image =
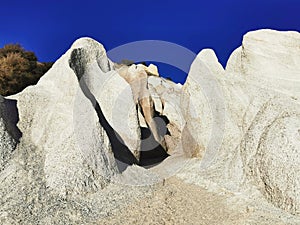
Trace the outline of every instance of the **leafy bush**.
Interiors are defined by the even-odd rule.
[[[15,94],[21,91],[26,87],[30,85],[36,84],[41,76],[54,64],[52,63],[41,63],[37,61],[37,57],[33,52],[24,50],[21,45],[17,44],[9,44],[0,49],[0,95],[5,96]]]

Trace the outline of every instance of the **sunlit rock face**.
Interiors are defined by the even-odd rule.
[[[256,206],[265,201],[274,208],[267,210],[270,218],[280,212],[288,222],[291,214],[300,216],[300,131],[299,83],[300,73],[300,34],[296,32],[281,32],[269,30],[260,30],[245,34],[242,45],[232,53],[224,70],[214,51],[210,49],[204,49],[197,56],[192,64],[185,84],[180,85],[160,76],[159,69],[154,65],[147,66],[140,64],[125,65],[113,62],[106,56],[106,51],[101,43],[89,38],[79,38],[40,80],[37,85],[28,87],[20,93],[6,98],[0,97],[0,224],[68,224],[95,223],[111,214],[111,210],[124,209],[131,204],[160,188],[169,188],[166,184],[169,175],[175,175],[188,182],[207,186],[209,191],[222,190],[222,195],[242,196]],[[173,193],[166,192],[162,199],[173,199]]]
[[[105,49],[99,44],[92,40],[81,39],[74,43],[70,50],[57,61],[54,65],[42,78],[37,85],[29,87],[22,92],[12,97],[17,100],[20,120],[18,126],[23,134],[21,142],[33,144],[43,157],[42,171],[44,170],[46,186],[55,192],[65,195],[69,192],[75,192],[80,193],[94,191],[107,185],[108,179],[116,173],[116,169],[115,162],[108,137],[99,121],[97,114],[92,101],[87,94],[81,84],[83,82],[77,77],[86,73],[88,63],[98,60],[97,66],[104,68],[107,64],[107,58],[100,58]],[[74,51],[78,51],[87,54],[85,58],[79,62],[74,59]],[[74,62],[80,64],[80,67],[72,68]]]
[[[106,57],[106,51],[101,44],[89,38],[80,38],[72,46],[53,66],[41,79],[37,85],[28,87],[22,92],[7,99],[1,98],[1,171],[8,164],[12,154],[17,148],[15,156],[19,161],[21,156],[24,163],[29,167],[39,167],[43,173],[32,179],[43,179],[47,188],[53,193],[63,196],[73,193],[82,194],[95,192],[104,188],[110,183],[119,172],[124,170],[128,165],[140,164],[141,138],[141,130],[142,124],[138,117],[138,107],[142,110],[143,114],[140,119],[144,119],[146,126],[154,135],[159,146],[164,143],[164,133],[158,138],[156,124],[153,120],[155,111],[151,96],[148,89],[148,75],[158,77],[157,67],[153,65],[148,66],[138,65],[139,71],[129,67],[129,75],[137,81],[142,80],[139,74],[144,73],[144,83],[140,83],[139,87],[135,87],[129,79],[124,79],[117,66]],[[17,117],[14,126],[18,125],[18,128],[13,128],[8,113],[14,113]],[[10,102],[14,102],[17,113],[8,111]],[[147,93],[148,103],[145,108],[144,93]],[[35,154],[37,160],[28,161],[28,157],[34,159]],[[120,163],[125,164],[125,168],[120,168]],[[30,146],[26,150],[21,146]],[[14,129],[17,129],[20,134],[16,134]],[[166,155],[167,148],[162,148]],[[20,145],[16,146],[20,138]]]
[[[235,73],[245,77],[249,81],[253,82],[261,86],[287,94],[298,98],[300,93],[299,88],[299,73],[300,67],[299,63],[300,57],[299,51],[300,45],[300,38],[298,32],[290,31],[282,32],[271,30],[258,30],[246,34],[243,39],[242,47],[237,49],[228,61],[226,69],[229,73]]]
[[[299,198],[300,191],[299,162],[300,144],[299,133],[300,109],[299,105],[300,75],[300,50],[300,34],[296,32],[280,32],[268,30],[261,30],[248,33],[244,37],[242,46],[233,52],[227,64],[226,70],[223,70],[212,50],[202,50],[195,60],[183,89],[182,109],[185,110],[186,128],[188,143],[187,149],[194,154],[201,153],[201,158],[204,153],[215,160],[211,167],[212,171],[219,173],[219,178],[213,178],[225,182],[223,177],[229,177],[227,187],[236,187],[249,182],[254,183],[270,202],[294,214],[299,214],[300,203]]]

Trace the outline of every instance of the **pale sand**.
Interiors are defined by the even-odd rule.
[[[184,182],[177,178],[170,178],[160,187],[154,193],[151,197],[144,198],[132,204],[127,207],[100,221],[96,224],[129,224],[137,224],[150,225],[155,224],[159,225],[168,224],[183,224],[212,225],[229,224],[227,225],[242,224],[246,220],[247,212],[241,213],[231,210],[229,206],[226,204],[225,197],[208,191],[196,185],[184,183]]]

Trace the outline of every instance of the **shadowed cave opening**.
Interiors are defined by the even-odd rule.
[[[96,100],[92,93],[91,93],[83,80],[80,81],[80,86],[82,90],[85,95],[92,103],[95,107],[96,112],[100,123],[106,132],[110,142],[114,156],[116,160],[119,171],[122,172],[130,165],[136,164],[145,168],[149,168],[160,163],[169,156],[165,149],[155,140],[151,131],[149,128],[140,127],[141,131],[141,138],[140,161],[137,160],[132,153],[124,143],[124,142],[117,132],[113,129],[106,119],[103,113],[99,104]],[[155,117],[158,117],[165,121],[164,123],[158,123],[157,125],[160,135],[165,135],[167,130],[168,135],[168,131],[166,127],[169,121],[166,116],[161,116],[156,112]]]
[[[168,157],[169,155],[163,147],[154,139],[150,129],[148,128],[141,127],[141,139],[142,137],[141,149],[139,165],[148,168],[158,164]],[[143,141],[146,140],[147,138],[147,141]]]
[[[166,149],[159,143],[155,140],[150,128],[140,127],[141,131],[141,149],[140,160],[139,165],[144,167],[147,168],[157,165],[169,156]],[[167,134],[169,135],[170,134],[168,129],[167,128],[168,123],[169,125],[169,121],[167,117],[159,114],[159,112],[155,111],[154,112],[154,118],[156,118],[156,127],[157,127],[159,135],[162,137]],[[157,119],[158,117],[159,119],[158,121]]]
[[[84,81],[80,81],[80,86],[84,93],[87,98],[92,102],[95,107],[96,112],[100,123],[106,132],[110,142],[114,156],[116,160],[119,171],[122,172],[130,165],[136,164],[145,168],[149,168],[158,164],[168,157],[169,155],[163,147],[155,140],[151,131],[149,128],[140,127],[141,131],[141,139],[140,160],[138,161],[126,145],[120,136],[111,126],[106,119],[103,113],[99,104],[95,98],[89,90]],[[166,125],[168,123],[158,123],[158,130],[161,135],[165,135]],[[155,116],[160,118],[164,121],[168,122],[168,119],[166,117],[158,115],[158,112]]]
[[[136,164],[145,168],[148,168],[157,164],[158,164],[168,157],[169,155],[160,143],[155,140],[151,131],[149,128],[140,127],[141,131],[141,142],[140,157],[139,161],[137,160],[129,149],[124,143],[124,142],[120,136],[111,126],[106,119],[102,111],[100,106],[95,97],[90,91],[84,79],[80,79],[83,77],[85,70],[84,66],[82,64],[81,59],[82,51],[75,49],[71,54],[71,58],[69,64],[75,73],[78,79],[80,87],[83,93],[91,102],[94,107],[98,117],[99,122],[106,132],[110,142],[114,156],[116,160],[119,171],[122,172],[130,165]],[[169,134],[167,127],[169,120],[164,116],[159,115],[159,113],[155,111],[154,117],[159,118],[164,122],[156,123],[158,130],[159,134],[163,137],[165,134]]]

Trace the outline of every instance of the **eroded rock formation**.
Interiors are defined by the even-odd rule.
[[[283,216],[276,221],[289,223],[299,221],[300,209],[299,133],[300,109],[299,104],[300,34],[296,32],[280,32],[268,30],[249,32],[244,37],[242,46],[233,52],[224,70],[213,50],[205,49],[200,52],[191,67],[186,83],[182,86],[159,76],[158,70],[153,64],[147,67],[141,64],[119,65],[107,58],[105,49],[101,44],[89,38],[78,39],[41,79],[37,85],[29,87],[16,95],[0,99],[0,224],[71,224],[94,223],[123,207],[127,206],[158,189],[154,184],[161,183],[163,188],[167,177],[175,174],[186,182],[204,186],[210,191],[220,191],[231,201],[228,193],[233,196],[242,195],[245,201],[268,209],[267,220],[275,215]],[[253,212],[251,219],[245,218],[245,223],[255,224],[262,218]],[[164,197],[172,199],[173,192]],[[247,214],[251,211],[247,205]],[[153,166],[163,160],[162,164]]]
[[[183,135],[183,139],[187,136],[188,140],[184,146],[189,151],[195,152],[206,153],[202,169],[211,166],[204,173],[216,182],[235,190],[254,183],[272,203],[294,214],[299,214],[300,179],[298,166],[300,149],[299,128],[300,114],[299,97],[300,84],[299,79],[300,72],[298,63],[300,55],[299,49],[300,43],[300,34],[295,32],[280,32],[268,30],[262,30],[248,33],[244,37],[243,46],[234,51],[227,64],[226,70],[219,64],[217,58],[212,50],[202,50],[193,63],[192,67],[184,87],[182,106],[186,113],[185,117],[187,122],[186,129],[190,135]]]

